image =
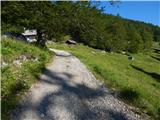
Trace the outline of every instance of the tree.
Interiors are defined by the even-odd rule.
[[[47,33],[49,33],[51,30],[49,26],[53,25],[52,24],[53,16],[51,13],[52,9],[53,11],[51,2],[38,2],[32,1],[32,3],[30,2],[16,2],[4,2],[3,0],[2,5],[2,29],[5,28],[6,24],[8,25],[19,26],[19,28],[23,28],[25,27],[31,29],[29,28],[33,28],[37,29],[38,35],[38,39],[37,41],[39,45],[44,46],[45,46],[45,42],[41,42],[45,39],[42,40],[43,36],[41,35],[45,34],[42,32],[44,31]]]
[[[138,31],[137,33],[135,29],[130,29],[128,32],[128,51],[133,53],[137,53],[143,50],[143,41],[140,35],[139,33],[138,35]]]
[[[116,20],[118,21],[116,21],[108,27],[107,28],[108,33],[111,38],[110,37],[110,42],[109,44],[113,47],[109,47],[112,49],[109,51],[118,51],[125,50],[127,43],[126,39],[127,37],[126,31],[124,27],[123,28],[124,24],[124,23],[120,21]]]
[[[145,50],[150,50],[152,46],[153,42],[153,37],[151,33],[152,32],[149,32],[145,30],[144,30],[141,32],[142,36],[141,34],[143,42],[144,43],[143,48]]]
[[[2,31],[10,31],[14,32],[18,31],[19,32],[23,31],[23,27],[22,24],[25,20],[26,22],[27,24],[27,19],[24,18],[26,18],[24,14],[21,13],[24,13],[24,9],[22,4],[19,3],[21,2],[13,2],[15,1],[11,2],[7,1],[3,2],[5,1],[1,2],[2,7],[1,11],[2,9],[1,13],[2,23]]]
[[[160,44],[160,27],[156,26],[154,30],[153,28],[153,32],[155,33],[153,33],[154,37],[154,41],[159,42]]]

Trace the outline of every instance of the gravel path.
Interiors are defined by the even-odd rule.
[[[101,82],[96,80],[92,73],[88,71],[86,67],[75,57],[70,54],[70,53],[58,50],[51,49],[56,55],[53,62],[46,68],[44,74],[40,77],[39,82],[33,85],[20,104],[13,112],[11,116],[11,120],[138,120],[143,118],[132,111],[130,107],[117,99],[111,95],[107,89],[103,85]]]

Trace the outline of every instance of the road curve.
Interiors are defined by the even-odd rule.
[[[25,96],[18,107],[14,110],[11,116],[11,120],[138,120],[143,118],[132,111],[130,107],[110,94],[106,87],[102,83],[96,79],[90,71],[75,57],[68,52],[52,49],[49,50],[53,51],[56,55],[53,62],[47,67],[37,83],[33,85],[29,91]]]

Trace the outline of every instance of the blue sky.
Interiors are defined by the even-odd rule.
[[[105,10],[105,13],[107,13],[115,15],[119,14],[121,17],[135,20],[143,21],[149,23],[151,23],[155,25],[159,25],[160,27],[160,1],[122,1],[119,5],[119,7],[110,5],[108,2],[101,2],[101,6],[106,6],[104,10]]]

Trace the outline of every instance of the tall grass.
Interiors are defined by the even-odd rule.
[[[16,108],[15,107],[18,103],[21,97],[24,93],[24,92],[28,90],[33,82],[35,82],[37,76],[39,76],[46,64],[47,63],[50,61],[53,55],[48,51],[45,49],[41,49],[33,45],[18,41],[7,38],[2,38],[1,47],[1,62],[6,62],[8,65],[2,68],[1,69],[1,98],[2,96],[1,105],[2,119],[5,120],[9,119],[9,115],[12,109]],[[28,60],[24,61],[23,61],[21,66],[13,64],[13,61],[20,58],[19,57],[22,55],[23,55],[27,56]],[[38,58],[38,61],[33,61],[30,59],[36,59],[34,58]]]

